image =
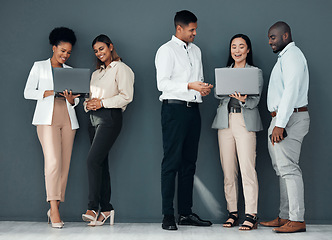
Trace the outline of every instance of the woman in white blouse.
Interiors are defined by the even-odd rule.
[[[60,218],[59,209],[60,202],[64,201],[73,143],[76,131],[79,127],[74,107],[79,103],[78,95],[73,95],[66,90],[59,97],[55,97],[53,89],[53,68],[68,67],[65,63],[71,55],[72,48],[76,42],[76,37],[73,30],[63,27],[53,29],[49,36],[49,41],[52,46],[53,54],[51,58],[43,61],[35,62],[30,72],[24,92],[24,98],[38,101],[35,110],[32,124],[37,126],[37,134],[43,150],[45,167],[44,169],[47,200],[50,204],[50,209],[47,213],[49,220],[51,219],[52,227],[57,228],[63,228],[63,223]]]
[[[90,120],[89,133],[91,144],[87,160],[89,184],[89,197],[88,210],[82,216],[83,220],[89,222],[89,226],[102,226],[109,217],[112,226],[114,222],[114,208],[110,202],[111,194],[110,178],[108,162],[108,154],[119,134],[122,126],[122,113],[133,98],[134,73],[121,59],[117,54],[111,41],[107,35],[99,35],[92,41],[92,47],[97,58],[97,70],[92,74],[90,86],[90,98],[84,102],[85,110],[90,113]]]

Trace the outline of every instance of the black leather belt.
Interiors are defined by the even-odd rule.
[[[229,113],[241,113],[241,108],[237,108],[231,107],[229,109]]]
[[[167,99],[162,101],[164,102],[162,103],[167,104],[179,104],[186,105],[188,107],[198,107],[198,103],[194,102],[188,102],[180,100]]]

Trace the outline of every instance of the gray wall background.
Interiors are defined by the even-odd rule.
[[[22,220],[45,221],[48,205],[45,200],[42,151],[34,127],[31,123],[36,102],[23,99],[23,91],[27,77],[34,61],[46,59],[51,56],[51,47],[48,43],[48,34],[54,27],[65,26],[72,28],[76,33],[78,41],[68,62],[71,66],[94,69],[94,55],[90,45],[95,36],[103,32],[111,37],[119,54],[136,74],[134,100],[124,114],[123,129],[110,154],[110,168],[112,179],[112,202],[116,210],[116,222],[161,222],[160,165],[163,156],[161,134],[159,93],[156,87],[154,57],[158,47],[170,39],[174,32],[173,19],[175,12],[184,9],[192,10],[198,17],[198,33],[195,42],[202,50],[205,76],[206,81],[214,84],[214,68],[224,66],[227,60],[229,39],[236,33],[246,33],[251,39],[253,44],[254,62],[263,70],[265,83],[260,109],[265,131],[257,134],[257,169],[260,187],[259,200],[259,215],[261,219],[270,219],[278,215],[279,199],[278,180],[272,167],[267,149],[267,130],[270,119],[266,106],[266,93],[270,72],[277,58],[268,45],[267,30],[275,21],[282,20],[288,22],[292,28],[294,40],[304,53],[308,61],[310,73],[310,89],[309,94],[311,122],[310,131],[304,141],[301,160],[305,185],[306,221],[313,223],[332,223],[331,189],[332,173],[330,136],[331,132],[330,90],[332,86],[330,72],[331,67],[330,48],[332,20],[331,16],[332,2],[328,0],[281,0],[277,1],[213,0],[201,1],[197,0],[169,1],[144,0],[140,1],[130,0],[116,1],[98,0],[94,1],[82,0],[37,0],[27,1],[13,0],[1,2],[0,13],[1,31],[0,46],[0,82],[2,110],[0,120],[0,220]],[[194,212],[218,224],[225,219],[226,211],[223,188],[223,175],[220,165],[216,131],[210,128],[218,103],[212,95],[206,97],[201,107],[202,127],[194,195]],[[87,181],[86,158],[89,147],[87,128],[88,118],[81,105],[76,109],[81,128],[76,134],[66,196],[66,202],[60,207],[64,221],[80,221],[80,216],[87,208]],[[243,200],[239,204],[243,214]]]

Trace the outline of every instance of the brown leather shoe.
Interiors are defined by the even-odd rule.
[[[288,221],[286,224],[278,228],[274,228],[273,231],[277,233],[290,233],[301,232],[305,232],[306,230],[306,225],[304,221],[302,222],[292,221]]]
[[[268,227],[280,227],[287,223],[288,221],[288,219],[282,219],[279,217],[277,217],[277,218],[271,221],[261,222],[260,221],[260,225]]]

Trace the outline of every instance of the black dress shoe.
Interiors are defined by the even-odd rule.
[[[212,222],[204,220],[201,219],[197,214],[193,213],[192,214],[184,216],[182,215],[179,216],[178,225],[183,225],[200,226],[211,226],[212,224]]]
[[[178,229],[176,225],[174,215],[164,215],[164,217],[162,223],[162,228],[166,230],[176,230]]]

